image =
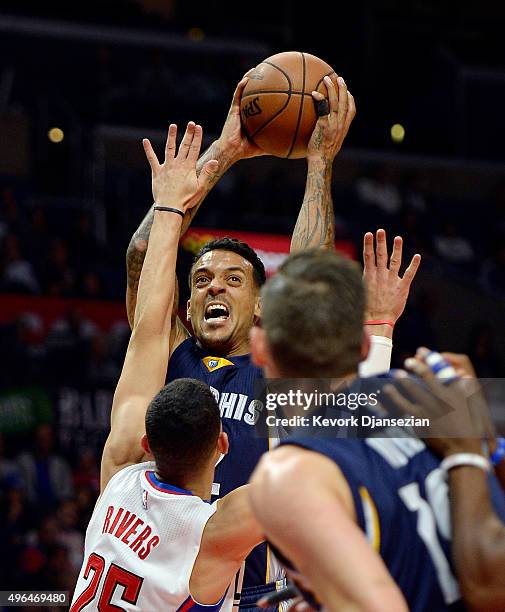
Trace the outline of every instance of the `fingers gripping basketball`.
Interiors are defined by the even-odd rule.
[[[313,55],[296,51],[278,53],[264,60],[249,74],[249,80],[243,91],[241,101],[241,118],[243,127],[250,139],[267,153],[280,157],[297,158],[304,157],[307,145],[317,120],[315,107],[311,92],[316,90],[326,96],[326,88],[323,82],[324,75],[330,75],[335,72],[330,65]]]

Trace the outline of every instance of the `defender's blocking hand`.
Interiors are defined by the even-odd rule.
[[[197,204],[204,188],[204,184],[208,176],[216,171],[218,164],[217,160],[209,160],[204,166],[198,177],[196,171],[196,164],[200,151],[203,133],[202,127],[190,121],[176,155],[176,147],[177,125],[170,123],[165,149],[165,159],[161,165],[148,138],[143,140],[144,150],[152,172],[152,189],[154,201],[157,205],[173,207],[185,212]]]
[[[420,265],[421,258],[419,254],[414,255],[402,278],[399,274],[402,261],[402,249],[403,241],[400,236],[395,236],[393,249],[388,264],[388,255],[385,230],[379,229],[376,234],[376,250],[374,250],[374,235],[370,232],[365,233],[363,251],[364,269],[363,276],[367,292],[367,305],[365,313],[365,321],[372,320],[387,320],[394,324],[399,318],[403,312],[409,295],[410,287]]]

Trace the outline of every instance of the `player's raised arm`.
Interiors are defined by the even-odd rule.
[[[291,242],[291,253],[313,247],[334,249],[334,215],[331,188],[333,160],[340,150],[356,112],[354,100],[343,79],[335,76],[331,78],[327,76],[324,80],[328,93],[328,113],[319,117],[307,148],[307,163],[308,167],[304,199],[295,226]],[[324,101],[324,96],[318,92],[312,92],[313,97],[317,105]]]
[[[186,212],[180,230],[180,236],[186,232],[204,199],[211,189],[223,175],[233,164],[241,159],[264,155],[262,151],[248,139],[242,131],[240,119],[240,98],[248,79],[247,72],[237,86],[234,93],[231,105],[220,136],[202,155],[197,162],[196,169],[197,176],[201,179],[201,191],[197,200],[192,208]],[[133,235],[128,247],[126,259],[127,269],[127,281],[126,304],[129,323],[132,328],[140,275],[145,258],[154,216],[153,205]],[[171,344],[180,343],[184,338],[184,328],[181,324],[173,327]],[[202,173],[208,161],[213,159],[218,161],[218,166],[211,171],[207,170]],[[177,315],[178,300],[174,301],[173,314],[174,322]],[[173,351],[176,346],[171,346]]]
[[[339,468],[327,458],[306,449],[287,446],[279,448],[264,455],[252,476],[250,493],[254,512],[267,537],[293,565],[300,576],[294,579],[303,590],[312,592],[325,609],[331,612],[347,609],[375,612],[405,612],[407,608],[401,592],[389,574],[381,558],[372,548],[352,518],[354,511],[352,495]],[[307,517],[316,517],[318,521],[312,521],[311,529],[307,529]]]
[[[363,261],[364,267],[363,276],[367,293],[367,302],[365,314],[365,320],[369,333],[385,336],[391,338],[394,326],[405,309],[411,286],[421,262],[420,254],[415,254],[402,276],[399,275],[402,262],[403,239],[399,236],[395,236],[391,258],[388,254],[385,229],[378,229],[376,233],[376,249],[374,249],[374,236],[371,232],[367,232],[364,237],[363,250]]]
[[[414,255],[409,265],[401,277],[400,272],[402,260],[403,239],[399,236],[395,236],[391,258],[388,253],[385,230],[379,229],[376,233],[376,248],[374,248],[374,236],[370,231],[365,234],[363,244],[363,278],[366,288],[367,298],[365,316],[365,327],[370,338],[370,349],[366,360],[360,364],[360,375],[365,376],[374,376],[388,371],[390,366],[392,347],[392,339],[394,327],[405,308],[411,286],[421,262],[421,258],[419,254]]]
[[[148,404],[164,384],[169,352],[169,339],[171,328],[171,311],[174,298],[175,272],[178,242],[184,214],[198,202],[203,188],[202,172],[197,178],[196,165],[202,139],[202,128],[190,121],[176,156],[176,125],[170,125],[165,151],[165,160],[161,165],[148,140],[144,140],[144,148],[152,171],[153,193],[158,208],[153,211],[153,221],[144,263],[140,276],[132,333],[120,378],[114,395],[111,418],[111,431],[102,456],[101,483],[102,490],[114,473],[126,466],[140,461],[143,455],[140,442],[144,429],[145,414]],[[208,160],[203,168],[203,172],[209,175],[217,170],[217,160]]]

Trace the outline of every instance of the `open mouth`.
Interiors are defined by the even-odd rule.
[[[226,321],[229,317],[229,310],[227,306],[221,303],[212,303],[207,306],[204,316],[206,321]]]

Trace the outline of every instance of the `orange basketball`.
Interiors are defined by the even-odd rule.
[[[314,55],[297,51],[278,53],[263,60],[250,75],[241,99],[241,119],[244,130],[254,143],[269,154],[287,158],[300,158],[305,156],[307,144],[314,129],[317,119],[314,101],[311,95],[311,91],[318,91],[326,97],[327,91],[323,81],[324,76],[335,73],[331,66]]]

